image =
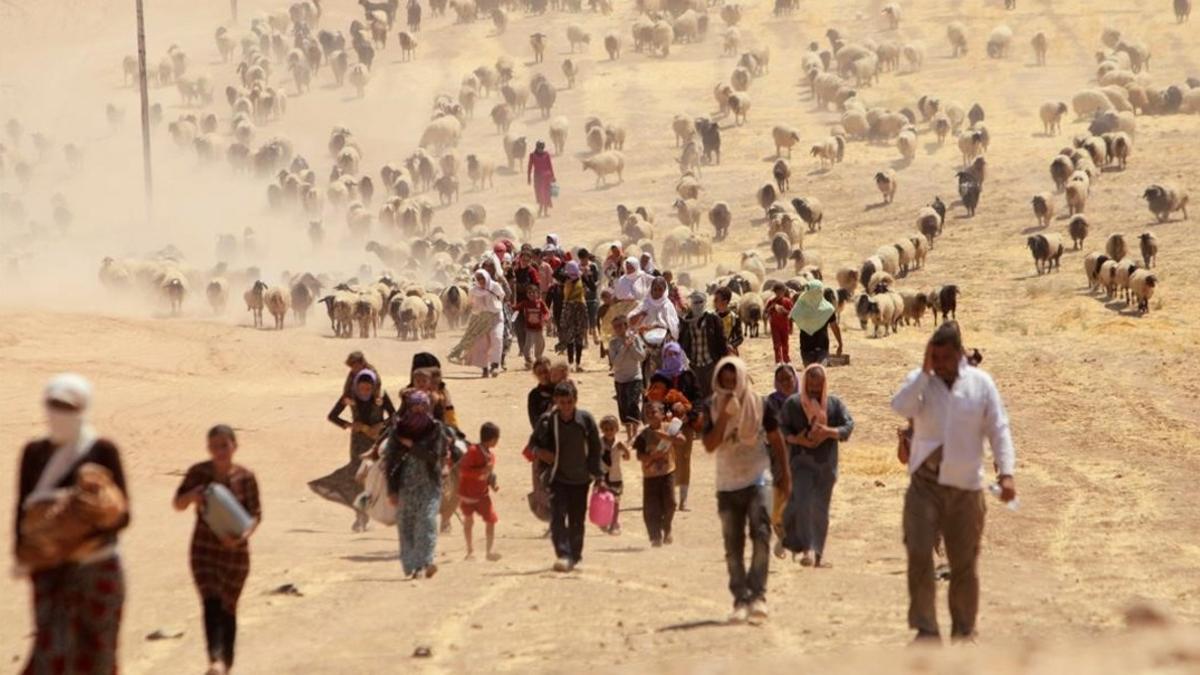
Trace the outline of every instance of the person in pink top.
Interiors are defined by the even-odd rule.
[[[551,196],[551,184],[555,182],[555,177],[550,154],[546,152],[544,142],[539,140],[535,146],[535,150],[530,154],[527,167],[527,182],[533,185],[538,205],[538,217],[548,217],[549,209],[552,205]]]

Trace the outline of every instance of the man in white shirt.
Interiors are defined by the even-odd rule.
[[[1004,503],[1016,498],[1013,476],[1015,457],[1006,411],[991,376],[966,362],[958,324],[947,321],[935,331],[927,346],[923,368],[912,371],[892,401],[893,411],[913,421],[913,434],[907,451],[902,444],[900,460],[907,464],[911,479],[904,506],[903,525],[908,562],[909,626],[917,631],[917,639],[941,640],[936,614],[936,585],[933,551],[940,532],[950,566],[949,606],[952,619],[951,639],[970,639],[974,636],[979,594],[977,563],[986,510],[984,488],[984,438],[989,441]]]

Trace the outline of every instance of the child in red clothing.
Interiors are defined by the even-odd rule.
[[[524,322],[525,337],[523,354],[526,369],[530,369],[534,361],[542,357],[545,349],[544,327],[550,316],[550,310],[542,299],[540,288],[536,285],[528,285],[526,297],[516,305],[518,320]]]
[[[776,365],[790,363],[789,344],[792,323],[789,316],[793,307],[793,301],[788,297],[787,288],[783,283],[776,283],[773,288],[775,296],[767,302],[764,309],[768,317],[775,357]]]
[[[478,514],[486,525],[487,561],[498,561],[500,557],[494,550],[495,524],[499,521],[488,490],[498,491],[494,470],[496,458],[493,450],[498,443],[500,432],[499,427],[489,422],[482,425],[480,432],[480,443],[471,445],[459,465],[460,474],[459,485],[460,506],[463,516],[463,527],[467,550],[466,560],[474,559],[473,536],[474,515]]]

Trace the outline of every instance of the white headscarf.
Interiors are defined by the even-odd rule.
[[[91,448],[97,437],[87,418],[87,411],[91,404],[93,390],[90,382],[78,374],[68,373],[55,376],[47,384],[43,393],[43,401],[47,404],[55,402],[71,406],[75,411],[60,410],[47,407],[47,421],[49,428],[49,440],[55,445],[55,449],[39,477],[34,489],[24,501],[23,505],[54,498],[57,486]]]
[[[481,275],[485,281],[485,285],[482,289],[477,282],[472,283],[469,292],[474,309],[478,311],[498,313],[502,312],[502,302],[505,296],[505,291],[497,282],[493,281],[490,274],[484,269],[479,269],[473,274],[476,281]]]
[[[653,298],[652,294],[648,292],[640,304],[630,315],[639,314],[643,315],[641,325],[649,327],[658,326],[666,327],[671,337],[678,339],[679,335],[679,318],[676,308],[669,298],[669,289],[664,292],[662,297],[658,299]]]
[[[726,439],[734,436],[740,445],[753,444],[757,438],[763,415],[761,398],[751,390],[746,363],[737,357],[724,357],[717,365],[713,372],[712,388],[714,393],[713,415],[719,415],[728,405],[732,416],[731,425],[727,426]],[[719,383],[719,374],[726,365],[731,365],[735,368],[737,375],[735,387],[731,390],[722,388]]]
[[[641,270],[639,261],[633,257],[627,257],[623,266],[633,266],[635,271],[631,273],[622,271],[622,276],[618,277],[613,286],[614,293],[618,301],[629,300],[642,301],[648,294],[651,276]]]

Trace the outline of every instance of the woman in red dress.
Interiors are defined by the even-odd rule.
[[[552,205],[551,196],[551,184],[555,182],[555,177],[550,154],[546,152],[544,142],[539,140],[535,146],[535,150],[530,154],[527,169],[527,182],[533,184],[538,205],[538,217],[545,217],[549,215],[549,209]]]

